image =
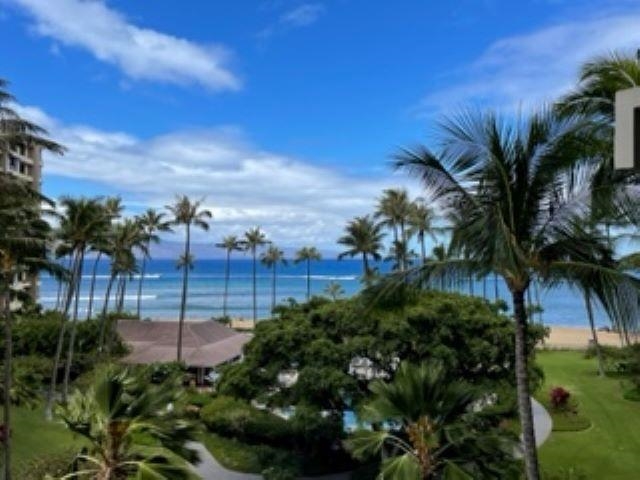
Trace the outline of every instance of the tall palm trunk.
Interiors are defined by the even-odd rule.
[[[68,291],[68,283],[60,279],[59,283],[58,296],[56,306],[56,310],[63,311],[64,304],[63,299],[66,298]],[[67,263],[67,270],[72,272],[73,262],[73,258],[74,260],[73,254],[70,254]]]
[[[486,274],[482,279],[482,295],[484,300],[488,299],[487,298],[487,283]]]
[[[275,262],[273,266],[272,277],[272,303],[271,301],[272,309],[271,307],[272,313],[275,308],[276,304],[276,281],[277,275],[276,271],[277,265]]]
[[[425,238],[425,234],[423,231],[420,235],[421,255],[422,266],[426,264],[426,249]]]
[[[101,353],[104,347],[104,343],[108,327],[108,314],[109,300],[111,295],[111,291],[117,275],[115,272],[112,272],[105,292],[105,295],[101,317],[101,325],[98,343],[98,352]]]
[[[91,319],[93,308],[94,295],[96,278],[97,270],[98,265],[102,255],[102,252],[98,252],[98,253],[94,262],[92,270],[92,274],[90,287],[87,311],[87,320]]]
[[[145,276],[146,268],[146,262],[147,256],[144,252],[143,255],[141,266],[139,281],[138,286],[137,299],[136,314],[138,319],[142,318],[141,317],[141,302],[143,285],[143,281]],[[148,252],[149,242],[147,242],[146,248]]]
[[[121,274],[118,286],[117,299],[116,310],[119,315],[124,311],[124,302],[126,294],[126,284],[127,280],[125,275]]]
[[[77,332],[78,311],[81,288],[82,268],[84,260],[84,249],[80,253],[79,270],[80,274],[77,276],[75,291],[76,289],[71,328],[70,337],[64,373],[62,396],[63,403],[66,403],[70,378],[70,372],[73,361],[75,341]]]
[[[252,262],[253,284],[253,288],[252,292],[253,298],[253,317],[254,327],[256,326],[257,322],[257,279],[256,281],[257,273],[257,265],[256,250],[254,246],[252,249],[252,255],[253,259]]]
[[[226,260],[225,267],[225,281],[223,297],[223,316],[227,318],[228,296],[228,290],[230,278],[230,259],[231,251],[227,250]]]
[[[45,409],[45,418],[51,421],[53,414],[53,405],[55,400],[58,372],[64,341],[66,335],[67,319],[72,300],[74,296],[74,292],[79,273],[79,252],[75,251],[73,255],[73,265],[71,277],[67,288],[66,297],[63,309],[61,323],[55,352],[51,379],[49,387]]]
[[[310,259],[306,259],[307,275],[307,289],[306,298],[308,302],[310,300],[311,284],[310,260]]]
[[[4,480],[11,480],[11,406],[10,393],[12,385],[12,346],[13,348],[11,307],[10,309],[11,297],[9,287],[9,280],[7,277],[7,283],[5,291],[3,293],[3,299],[2,303],[4,311],[4,319],[5,323],[4,328],[4,377],[3,381],[4,387],[3,412],[3,416],[4,436],[3,440],[4,456]]]
[[[403,247],[402,256],[402,260],[401,269],[403,272],[407,270],[407,257],[406,252],[408,248],[407,241],[407,234],[404,222],[401,222],[400,225],[401,239]]]
[[[190,225],[186,224],[186,236],[184,256],[183,277],[183,286],[182,290],[180,312],[178,329],[177,350],[177,361],[182,362],[182,346],[183,328],[186,309],[188,282],[188,275],[190,259]]]
[[[498,277],[497,273],[494,272],[494,301],[497,301],[499,298],[498,278]]]
[[[527,480],[540,480],[539,471],[531,402],[529,383],[527,346],[526,341],[527,315],[525,307],[524,290],[512,290],[515,326],[515,364],[518,408],[522,431],[523,455]]]
[[[584,293],[584,297],[585,303],[588,319],[590,326],[595,349],[598,362],[598,368],[599,376],[603,377],[605,376],[604,365],[601,349],[598,340],[594,319],[592,307],[591,295],[591,291],[589,289],[585,289]]]
[[[370,272],[367,253],[366,252],[362,252],[363,268],[363,275],[365,278],[369,276]]]

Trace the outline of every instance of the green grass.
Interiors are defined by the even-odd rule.
[[[598,378],[595,359],[585,359],[582,353],[570,351],[543,351],[538,354],[537,358],[545,373],[545,383],[540,394],[545,396],[552,387],[561,386],[577,397],[579,404],[579,415],[591,420],[592,427],[582,431],[554,431],[540,451],[540,458],[543,470],[554,471],[576,467],[590,479],[624,480],[640,477],[640,403],[624,400],[620,378]]]
[[[58,456],[73,450],[78,450],[82,447],[80,441],[63,425],[57,421],[48,422],[44,418],[44,414],[41,408],[32,409],[16,408],[12,410],[12,430],[13,462],[14,468],[18,471],[32,461],[48,456]]]

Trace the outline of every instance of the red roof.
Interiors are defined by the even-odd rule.
[[[241,356],[243,346],[251,339],[251,335],[246,333],[240,333],[216,321],[203,321],[201,322],[185,322],[183,330],[182,355],[184,363],[190,367],[213,367],[234,360]],[[157,362],[170,362],[176,360],[177,346],[178,322],[172,321],[153,321],[119,320],[118,325],[118,331],[124,341],[133,350],[121,361],[131,364],[147,364]]]

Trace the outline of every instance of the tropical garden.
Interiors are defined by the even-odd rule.
[[[638,328],[638,254],[621,255],[616,242],[637,233],[638,220],[637,174],[613,169],[613,119],[615,91],[640,85],[640,69],[634,59],[615,54],[584,64],[577,87],[553,104],[519,117],[474,109],[443,119],[434,144],[401,149],[393,156],[394,167],[421,182],[425,193],[414,199],[401,187],[383,190],[373,212],[350,219],[337,243],[343,250],[339,257],[362,261],[362,291],[345,300],[339,284],[329,285],[322,296],[312,291],[312,266],[323,257],[313,245],[302,246],[290,261],[305,267],[305,301],[278,302],[278,269],[290,260],[258,226],[211,243],[226,256],[221,321],[228,321],[232,256],[243,251],[251,260],[253,339],[246,345],[242,361],[220,368],[215,384],[201,391],[185,385],[181,337],[189,303],[189,279],[196,259],[192,250],[194,231],[208,232],[214,219],[203,201],[180,195],[166,208],[128,217],[119,198],[46,198],[27,182],[9,174],[0,174],[0,302],[2,321],[3,478],[183,479],[196,477],[197,444],[203,444],[225,467],[276,479],[349,471],[355,479],[629,478],[640,466],[631,453],[640,441],[623,426],[640,416],[640,351],[634,341]],[[184,236],[184,248],[175,264],[182,274],[175,364],[126,367],[118,359],[128,351],[117,333],[118,319],[140,318],[145,272],[155,244],[175,230]],[[593,340],[587,352],[535,352],[548,332],[533,321],[539,289],[550,289],[567,284],[583,299]],[[14,111],[7,83],[0,82],[0,155],[3,159],[21,144],[64,155],[64,148]],[[58,281],[56,308],[44,312],[24,286],[24,279],[42,271]],[[546,446],[536,448],[532,398],[551,412],[555,428]],[[259,262],[269,270],[272,318],[259,322],[257,300]],[[603,308],[623,347],[601,347],[593,316],[593,307]],[[107,258],[110,272],[104,298],[96,298],[97,264]],[[83,271],[91,271],[86,313],[79,308]],[[136,288],[136,311],[125,311],[126,291]],[[511,298],[498,299],[497,280],[506,284]],[[616,456],[621,464],[607,472],[602,465]],[[25,428],[37,428],[41,435],[25,435]]]

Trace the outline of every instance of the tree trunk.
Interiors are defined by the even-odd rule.
[[[498,277],[497,273],[494,272],[494,301],[497,301],[499,298],[498,278]]]
[[[306,263],[307,269],[307,293],[306,297],[307,299],[307,303],[310,299],[311,285],[311,280],[310,263],[310,259],[307,259]]]
[[[253,315],[254,329],[258,321],[257,320],[257,278],[257,273],[256,247],[252,247],[252,266],[253,288],[252,292],[253,300]]]
[[[60,281],[56,306],[56,310],[63,309],[64,305],[62,299],[67,297],[68,289],[68,284],[67,284],[61,280]],[[73,256],[74,255],[70,254],[67,264],[67,270],[72,272],[73,264],[72,266],[73,260]]]
[[[84,258],[84,249],[80,254],[79,271],[80,273],[77,278],[75,290],[76,290],[73,313],[71,325],[71,330],[65,367],[63,381],[62,399],[63,403],[66,403],[68,394],[68,388],[69,384],[71,367],[73,362],[75,340],[77,332],[78,311],[79,301],[81,289],[82,269]]]
[[[98,343],[98,352],[100,353],[103,351],[105,336],[107,332],[108,324],[108,312],[109,300],[111,295],[111,291],[116,278],[116,274],[112,272],[105,292],[105,296],[101,318],[101,325]]]
[[[592,307],[591,294],[590,290],[586,289],[584,293],[584,297],[585,303],[588,319],[590,326],[598,363],[598,371],[600,378],[605,376],[604,364],[601,349],[598,340],[594,319]]]
[[[184,256],[183,277],[183,283],[178,330],[177,349],[177,361],[182,362],[182,346],[183,328],[186,309],[188,282],[188,274],[190,266],[190,225],[186,224],[186,236]]]
[[[515,362],[518,408],[522,431],[523,455],[525,463],[526,479],[531,480],[540,480],[536,445],[529,385],[528,364],[528,357],[526,341],[527,319],[524,296],[526,292],[514,290],[512,294],[515,320]]]
[[[124,310],[124,304],[126,293],[127,277],[123,274],[121,274],[118,289],[119,290],[118,295],[118,302],[116,307],[117,313],[121,314]]]
[[[73,256],[74,258],[73,263],[72,274],[67,289],[65,302],[62,314],[62,319],[55,352],[53,366],[52,374],[45,407],[45,418],[50,421],[53,416],[53,406],[55,399],[58,372],[66,331],[67,319],[74,293],[75,286],[78,278],[79,253],[77,251]]]
[[[141,319],[141,302],[143,283],[144,278],[146,269],[146,261],[147,257],[145,253],[143,253],[142,263],[141,266],[139,282],[138,286],[137,299],[136,314],[138,319]],[[147,242],[147,252],[149,247],[149,242]]]
[[[4,333],[4,347],[5,351],[4,360],[4,388],[3,411],[4,439],[4,480],[11,480],[11,404],[10,393],[12,386],[12,349],[13,345],[12,332],[12,322],[10,305],[11,301],[9,278],[7,278],[6,290],[3,294],[4,322],[5,320]]]
[[[370,272],[368,261],[367,253],[366,252],[362,252],[363,266],[363,275],[365,279],[369,276]]]
[[[273,267],[272,278],[272,313],[275,308],[276,302],[276,273],[277,263],[274,263]]]
[[[407,238],[405,226],[404,222],[401,222],[400,226],[401,230],[401,238],[403,250],[402,253],[402,266],[401,268],[403,272],[407,270],[407,251],[408,247],[407,242]]]
[[[228,296],[228,290],[230,278],[230,259],[231,251],[227,250],[226,262],[225,269],[225,281],[223,297],[223,316],[227,318]]]
[[[93,308],[94,295],[97,269],[102,253],[103,252],[99,252],[94,262],[90,287],[88,304],[87,311],[87,320],[91,319]]]
[[[486,274],[482,279],[482,295],[484,300],[488,299],[487,298],[487,283]]]
[[[425,265],[426,261],[426,251],[425,238],[425,234],[423,231],[420,236],[421,251],[421,255],[422,265]]]

